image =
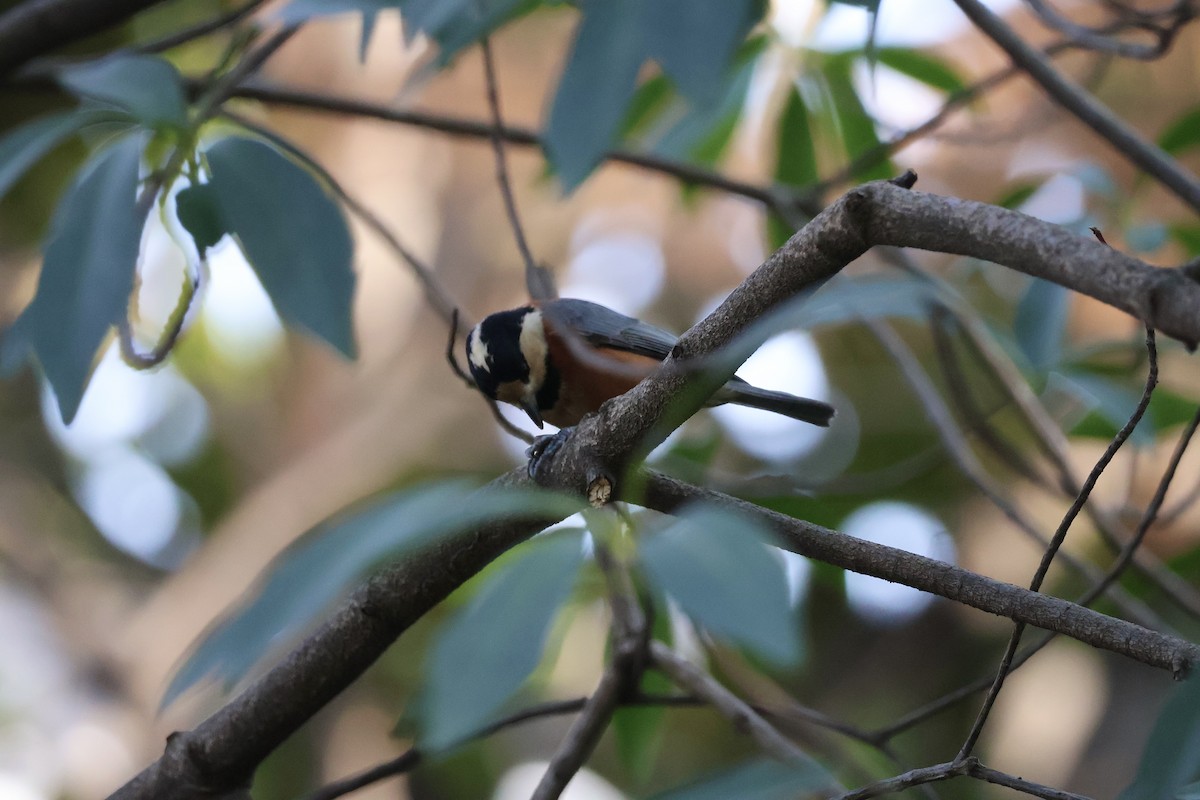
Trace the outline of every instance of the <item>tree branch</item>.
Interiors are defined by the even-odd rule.
[[[170,736],[163,756],[111,796],[111,800],[190,800],[235,797],[247,786],[254,770],[262,760],[316,712],[346,688],[412,624],[499,555],[558,519],[505,520],[435,542],[381,572],[354,593],[329,619],[274,668],[192,731]],[[524,468],[511,471],[491,482],[486,491],[528,484]]]
[[[954,0],[960,9],[982,32],[990,38],[1061,106],[1110,143],[1120,154],[1153,177],[1195,210],[1200,213],[1200,181],[1182,169],[1178,163],[1158,147],[1142,138],[1135,130],[1088,93],[1062,76],[1040,52],[1030,46],[996,15],[978,0]]]
[[[754,709],[692,664],[674,653],[671,649],[661,642],[652,641],[649,650],[653,664],[679,686],[710,703],[719,713],[728,718],[739,731],[752,737],[763,751],[775,758],[788,763],[809,764],[812,760],[797,748],[754,711]]]
[[[674,513],[686,504],[703,501],[743,513],[769,526],[779,536],[785,549],[847,570],[910,586],[988,612],[1066,635],[1090,645],[1126,656],[1142,663],[1172,671],[1176,677],[1182,677],[1200,657],[1200,645],[1101,614],[1060,598],[1044,595],[965,570],[957,566],[895,548],[867,542],[803,520],[799,520],[711,490],[686,484],[659,473],[648,472],[644,505],[664,513]]]
[[[1174,282],[1164,285],[1162,272],[1096,243],[1016,212],[909,191],[911,176],[895,184],[880,181],[849,192],[806,226],[727,298],[717,310],[685,334],[661,370],[583,421],[538,471],[546,484],[583,493],[599,467],[609,475],[625,475],[620,466],[665,433],[657,427],[669,405],[680,411],[697,410],[704,397],[677,401],[698,379],[687,363],[718,351],[775,306],[833,274],[874,244],[921,246],[985,258],[1077,288],[1149,320],[1159,328],[1188,341],[1200,340],[1200,286],[1171,270]],[[413,622],[498,555],[554,520],[497,523],[429,546],[373,578],[283,662],[197,728],[172,738],[163,757],[113,796],[117,800],[232,797],[243,791],[255,766],[317,710],[346,687]],[[936,561],[856,539],[651,473],[644,503],[667,513],[693,499],[707,499],[758,517],[778,531],[791,550],[844,568],[907,584],[989,612],[1030,623],[1180,674],[1200,658],[1198,646]],[[492,487],[525,485],[525,470],[515,470],[493,482]]]

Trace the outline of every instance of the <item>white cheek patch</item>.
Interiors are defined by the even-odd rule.
[[[477,369],[490,372],[489,362],[491,357],[486,343],[482,340],[480,327],[476,326],[470,333],[470,339],[469,358],[472,365]]]
[[[528,382],[531,395],[536,395],[544,383],[546,372],[547,345],[541,311],[534,309],[525,315],[523,319],[519,342],[520,349],[529,367],[529,378]]]

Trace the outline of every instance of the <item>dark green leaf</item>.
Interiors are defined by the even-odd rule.
[[[814,328],[824,325],[852,323],[860,322],[862,318],[899,317],[922,320],[928,316],[930,304],[937,300],[936,290],[928,283],[907,278],[870,277],[852,279],[842,278],[832,281],[818,292],[806,307],[803,315],[805,327]]]
[[[26,363],[32,348],[31,335],[29,329],[29,316],[27,312],[21,314],[17,319],[0,337],[0,377],[6,378],[12,376]]]
[[[1170,235],[1179,245],[1183,247],[1189,257],[1193,257],[1200,256],[1200,225],[1174,225],[1169,228]]]
[[[802,649],[799,626],[789,602],[787,585],[782,563],[769,548],[770,533],[753,520],[717,508],[699,507],[688,510],[676,523],[644,543],[641,553],[642,564],[656,586],[673,597],[692,619],[715,636],[743,645],[776,665],[794,665],[801,659]]]
[[[868,114],[863,106],[851,79],[852,60],[847,57],[837,57],[828,59],[824,73],[845,152],[850,161],[868,152],[876,152],[881,145],[876,129],[874,119]],[[894,171],[889,159],[884,154],[877,162],[856,172],[855,177],[861,180],[887,179]]]
[[[32,166],[61,142],[88,126],[128,119],[125,115],[108,110],[94,109],[80,109],[34,120],[11,131],[0,140],[0,199],[4,196],[12,187]]]
[[[545,135],[547,154],[556,169],[564,189],[570,191],[577,187],[595,168],[614,141],[634,91],[637,74],[646,57],[643,35],[642,13],[645,5],[639,0],[594,0],[583,5],[584,17],[577,29],[571,52],[556,93]]]
[[[1200,800],[1200,782],[1195,782],[1181,788],[1175,795],[1175,800]]]
[[[160,57],[136,54],[117,54],[99,60],[66,67],[57,74],[58,81],[68,90],[79,96],[111,104],[128,112],[149,127],[165,126],[181,130],[188,125],[183,81],[178,71],[171,63]]]
[[[1017,209],[1027,201],[1041,186],[1042,181],[1019,184],[1011,188],[998,199],[993,204],[1009,209]]]
[[[1158,139],[1159,146],[1168,153],[1175,156],[1200,145],[1200,107],[1190,110],[1169,124]]]
[[[789,92],[787,101],[780,118],[776,148],[775,182],[790,186],[810,186],[818,180],[816,152],[807,107],[797,87],[793,86]]]
[[[1133,781],[1119,796],[1119,800],[1156,800],[1172,796],[1184,786],[1200,777],[1200,680],[1193,678],[1177,688],[1164,706],[1155,727],[1147,741],[1137,773]]]
[[[436,65],[444,66],[463,49],[474,44],[498,28],[531,12],[542,5],[541,0],[489,0],[481,6],[478,0],[472,0],[465,4],[456,16],[446,18],[440,24],[434,25],[428,20],[424,21],[425,32],[436,41],[439,47]],[[405,6],[406,24],[412,15],[411,10],[415,3],[410,3]],[[431,7],[435,7],[444,0],[424,0]]]
[[[366,15],[373,15],[383,10],[400,8],[401,0],[292,0],[279,11],[279,19],[286,24],[297,24],[316,18],[357,12]]]
[[[191,235],[198,251],[203,254],[205,250],[214,246],[227,232],[221,216],[219,202],[213,187],[209,184],[193,184],[176,194],[176,214],[179,221]]]
[[[702,779],[694,784],[656,796],[654,800],[727,800],[732,797],[741,800],[791,800],[817,790],[830,788],[836,785],[831,775],[815,761],[802,764],[788,764],[760,759]]]
[[[272,563],[261,583],[231,616],[205,635],[174,676],[164,698],[164,707],[204,677],[213,676],[228,686],[244,677],[251,667],[280,644],[286,644],[320,617],[336,600],[377,567],[436,540],[458,534],[492,520],[519,517],[564,517],[579,510],[579,502],[539,490],[477,490],[465,482],[447,482],[405,490],[375,501],[327,521],[306,534]]]
[[[732,73],[716,96],[716,101],[708,106],[698,106],[688,109],[680,118],[667,128],[652,148],[655,153],[668,157],[687,160],[693,163],[710,166],[720,158],[728,144],[741,117],[755,62],[750,58]]]
[[[207,152],[213,190],[220,206],[220,216],[228,230],[236,235],[247,258],[282,316],[314,333],[351,358],[355,352],[351,315],[355,278],[352,268],[353,245],[343,213],[310,173],[267,144],[253,139],[231,137],[214,144]]]
[[[360,63],[365,63],[373,34],[376,27],[378,12],[371,12],[369,11],[362,14],[359,50],[359,59]]]
[[[671,100],[677,100],[674,90],[669,80],[663,75],[656,75],[642,83],[634,93],[621,126],[621,138],[628,140],[641,140],[649,133],[659,119],[668,108],[678,106]]]
[[[1061,286],[1038,278],[1033,278],[1017,307],[1014,320],[1014,333],[1019,346],[1032,367],[1042,373],[1056,365],[1061,361],[1063,339],[1069,307],[1070,296],[1068,290]]]
[[[660,0],[645,4],[643,25],[646,53],[659,63],[675,84],[695,105],[709,105],[716,101],[737,50],[751,29],[763,16],[767,4],[759,0]]]
[[[942,60],[925,52],[904,48],[882,48],[877,51],[877,60],[887,66],[922,83],[947,93],[953,94],[965,90],[966,86],[964,82],[952,68]]]
[[[55,211],[35,298],[26,312],[29,340],[55,393],[64,422],[70,422],[78,409],[97,349],[112,325],[124,316],[131,292],[144,219],[135,210],[139,164],[144,142],[140,137],[130,137],[109,148],[83,169]]]
[[[442,630],[426,664],[426,690],[419,704],[423,732],[420,738],[422,747],[436,750],[448,747],[491,720],[539,663],[551,622],[569,596],[583,557],[581,536],[574,532],[537,538],[523,546],[516,559],[487,581],[465,610]]]
[[[1111,439],[1127,422],[1138,404],[1140,392],[1104,377],[1075,370],[1068,370],[1061,373],[1064,388],[1092,409],[1093,415],[1086,417],[1071,430],[1072,435]],[[1154,443],[1154,422],[1147,414],[1130,436],[1134,443],[1145,446]]]
[[[1150,253],[1156,251],[1166,244],[1169,237],[1169,233],[1165,225],[1157,221],[1130,225],[1125,232],[1125,240],[1130,250],[1136,253]]]
[[[791,237],[796,232],[794,228],[780,217],[778,214],[770,213],[767,217],[767,237],[771,252],[780,249]]]

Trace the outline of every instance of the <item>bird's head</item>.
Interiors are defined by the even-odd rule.
[[[470,332],[466,340],[466,354],[470,372],[479,389],[490,398],[515,405],[525,411],[539,429],[544,426],[538,402],[538,394],[546,380],[548,350],[541,312],[530,305],[518,308],[489,315]]]

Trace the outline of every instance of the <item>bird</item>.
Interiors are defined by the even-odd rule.
[[[563,429],[577,424],[585,414],[597,411],[604,401],[625,393],[651,374],[672,351],[678,338],[669,332],[596,303],[573,297],[541,301],[489,315],[471,330],[465,342],[467,360],[472,380],[487,397],[513,405],[523,410],[540,430],[546,422]],[[828,427],[836,410],[824,402],[757,387],[735,376],[710,398],[708,406],[730,403],[761,409],[818,426]]]

